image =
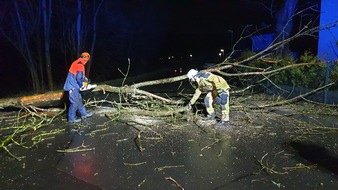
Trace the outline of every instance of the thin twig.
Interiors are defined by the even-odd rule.
[[[165,177],[165,179],[166,179],[173,182],[174,184],[182,190],[184,190],[184,189],[176,180],[171,177]]]

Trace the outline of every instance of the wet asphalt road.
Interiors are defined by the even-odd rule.
[[[144,130],[142,134],[138,139],[139,128],[128,124],[108,121],[103,112],[98,109],[91,110],[95,114],[80,125],[70,125],[62,117],[44,130],[63,129],[60,133],[40,143],[33,149],[26,149],[12,145],[8,148],[18,156],[26,156],[20,162],[1,151],[1,172],[0,183],[1,189],[130,189],[277,189],[338,189],[338,140],[336,132],[330,133],[326,130],[312,129],[314,125],[313,118],[285,109],[267,113],[257,112],[255,119],[245,123],[245,112],[235,111],[231,113],[232,119],[231,125],[225,128],[216,128],[212,126],[205,126],[190,122],[184,122],[173,125],[162,124],[148,130]],[[321,116],[315,120],[320,123],[321,117],[328,128],[335,122],[334,118],[325,118]],[[298,123],[307,122],[311,125],[306,129],[297,127]],[[83,151],[65,152],[65,150],[77,150],[79,148]],[[267,116],[271,119],[261,119]]]

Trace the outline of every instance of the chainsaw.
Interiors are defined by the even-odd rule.
[[[84,91],[96,88],[97,85],[95,84],[90,84],[90,80],[86,78],[85,77],[85,81],[83,83],[81,89],[80,87],[80,91]]]

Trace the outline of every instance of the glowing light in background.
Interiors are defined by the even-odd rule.
[[[318,57],[324,61],[331,61],[336,60],[338,59],[337,55],[338,49],[337,39],[338,39],[338,26],[334,27],[328,28],[319,32],[318,49]],[[338,19],[337,8],[338,10],[338,1],[326,0],[322,0],[321,3],[320,23],[320,27],[330,23],[336,22]]]

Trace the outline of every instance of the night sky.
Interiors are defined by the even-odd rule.
[[[122,2],[105,2],[110,5],[101,11],[104,14],[102,22],[108,25],[111,30],[103,31],[101,36],[118,37],[114,40],[119,40],[125,35],[129,35],[127,42],[130,48],[120,48],[120,54],[127,54],[127,56],[156,57],[167,57],[172,55],[181,56],[185,56],[192,54],[207,52],[211,49],[217,56],[219,48],[224,48],[229,45],[229,31],[233,31],[238,36],[246,25],[252,25],[256,26],[261,24],[263,17],[266,21],[268,12],[264,12],[259,4],[252,4],[250,7],[246,2],[230,0],[226,1],[205,1],[201,0],[187,1],[132,1]],[[119,44],[119,41],[113,41],[112,44]]]
[[[97,39],[92,59],[91,76],[93,81],[101,81],[124,77],[117,69],[126,70],[128,65],[127,58],[131,58],[131,74],[142,74],[153,70],[167,67],[171,69],[171,66],[163,63],[160,58],[167,58],[173,55],[176,59],[188,57],[191,53],[194,57],[201,57],[201,62],[213,61],[217,58],[219,49],[228,50],[232,42],[237,40],[244,27],[250,25],[252,31],[267,25],[273,24],[274,20],[269,13],[258,1],[242,0],[157,0],[118,0],[110,1],[106,0],[99,13],[97,29]],[[23,59],[10,42],[0,33],[0,53],[2,57],[0,64],[0,70],[1,80],[9,92],[29,91],[29,75]],[[52,47],[52,65],[54,73],[55,82],[62,87],[69,65],[76,57],[70,57],[65,61],[63,52],[58,49],[57,38]],[[67,10],[74,13],[74,17],[67,20],[76,19],[76,0],[71,1],[53,1],[53,16],[52,37],[56,38],[61,33],[60,28],[63,23],[56,23],[65,11],[59,11],[66,4]],[[6,14],[14,14],[10,1],[1,1],[1,28],[7,28],[10,23],[6,22]],[[91,41],[87,39],[83,51],[89,51]],[[241,48],[251,49],[251,44],[244,43]],[[262,32],[273,32],[273,26],[270,29]]]
[[[148,1],[148,3],[143,2],[135,5],[129,13],[135,17],[135,27],[139,30],[139,35],[143,35],[145,41],[149,36],[149,41],[157,37],[153,42],[157,43],[153,48],[160,50],[162,55],[181,54],[189,54],[195,51],[199,52],[211,48],[224,48],[226,45],[227,31],[230,30],[238,31],[242,30],[245,25],[259,25],[264,14],[258,8],[255,10],[240,1],[208,1],[196,0],[194,1],[173,1],[165,3],[158,1]]]

